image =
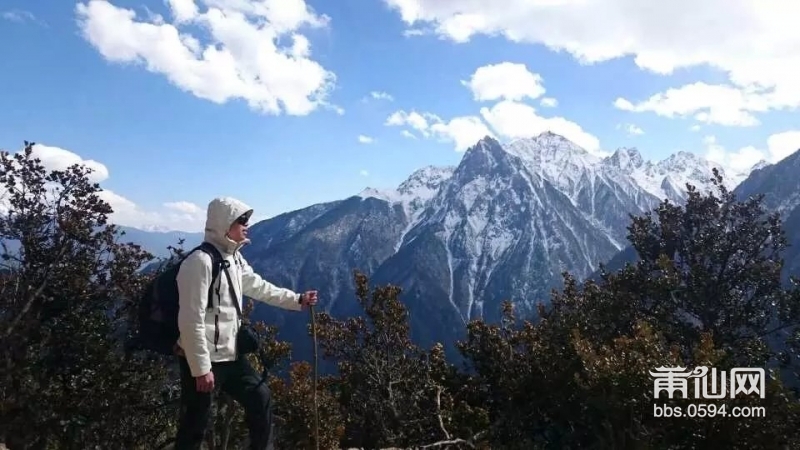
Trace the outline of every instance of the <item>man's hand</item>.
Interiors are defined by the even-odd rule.
[[[196,387],[198,392],[203,392],[205,393],[213,391],[215,382],[213,372],[210,372],[201,376],[195,377],[196,383]]]
[[[305,291],[301,296],[301,305],[305,307],[313,306],[317,304],[317,298],[318,292],[315,290]]]

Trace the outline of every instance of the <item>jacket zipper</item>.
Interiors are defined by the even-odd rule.
[[[218,280],[218,283],[216,291],[217,295],[217,304],[215,314],[215,323],[214,340],[215,352],[218,352],[218,344],[220,332],[219,331],[219,306],[220,292],[219,294],[221,280]]]
[[[215,352],[218,352],[219,331],[219,315],[215,313],[215,336],[214,340],[215,348]]]
[[[218,352],[218,344],[220,332],[219,329],[219,304],[217,307],[217,313],[215,313],[215,327],[214,338],[215,352]],[[236,262],[237,267],[240,267],[240,263],[239,259],[234,256],[235,264]],[[218,299],[222,298],[219,292],[219,286],[217,289]],[[218,282],[219,282],[221,286],[221,278]],[[234,297],[233,301],[237,301]]]

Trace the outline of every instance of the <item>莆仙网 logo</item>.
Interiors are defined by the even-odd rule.
[[[654,379],[654,396],[657,400],[664,392],[671,400],[678,393],[684,398],[688,398],[692,393],[696,399],[711,399],[734,398],[740,394],[746,395],[757,394],[761,399],[765,398],[765,372],[763,368],[732,368],[728,374],[724,371],[704,366],[698,366],[692,370],[682,367],[662,367],[649,372]]]

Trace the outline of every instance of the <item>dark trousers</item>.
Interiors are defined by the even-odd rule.
[[[244,408],[250,439],[250,450],[273,450],[272,415],[271,393],[266,383],[245,358],[241,357],[236,361],[213,363],[211,368],[215,378],[215,390],[218,386]],[[198,392],[185,357],[179,356],[181,376],[181,415],[176,440],[175,450],[199,450],[208,424],[213,393]]]

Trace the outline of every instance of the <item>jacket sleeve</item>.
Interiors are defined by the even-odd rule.
[[[242,265],[242,290],[244,295],[268,304],[285,309],[299,311],[303,309],[300,303],[300,294],[294,292],[288,289],[278,287],[270,283],[257,274],[243,257],[239,255],[240,261]]]
[[[205,319],[208,290],[212,275],[210,258],[201,252],[197,252],[184,259],[177,275],[177,282],[179,297],[178,325],[181,338],[181,344],[193,377],[204,375],[211,371],[210,353],[206,341]]]

